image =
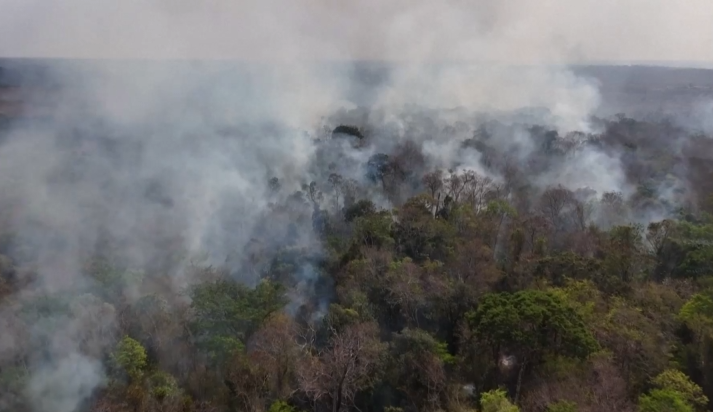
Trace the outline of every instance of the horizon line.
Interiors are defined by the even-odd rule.
[[[53,61],[76,62],[154,62],[158,63],[165,62],[198,62],[272,64],[307,63],[360,63],[390,65],[407,64],[466,64],[489,65],[522,66],[643,66],[689,68],[704,68],[713,69],[713,61],[701,60],[588,60],[549,62],[509,62],[489,60],[459,59],[447,59],[420,61],[401,59],[358,59],[336,58],[314,59],[265,59],[198,57],[194,58],[184,57],[165,58],[161,57],[154,58],[150,57],[67,57],[15,56],[0,56],[0,61]]]

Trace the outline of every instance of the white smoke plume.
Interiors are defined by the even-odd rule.
[[[98,360],[74,353],[58,361],[56,365],[48,365],[43,369],[39,370],[31,377],[28,389],[28,395],[37,411],[71,412],[77,411],[83,401],[87,399],[102,380],[102,366]]]

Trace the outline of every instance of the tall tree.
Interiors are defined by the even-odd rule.
[[[378,339],[378,330],[377,325],[370,323],[359,323],[348,326],[331,337],[327,346],[322,349],[315,349],[313,353],[307,353],[303,359],[297,373],[300,387],[314,402],[329,401],[332,412],[340,412],[350,407],[357,393],[362,390],[369,388],[375,382],[377,369],[384,346]]]
[[[578,313],[557,295],[551,292],[535,290],[527,290],[513,294],[503,293],[491,294],[483,297],[477,309],[469,315],[469,322],[477,340],[490,349],[493,356],[499,357],[503,355],[515,356],[519,365],[519,369],[514,400],[518,401],[523,377],[528,366],[540,362],[546,354],[551,354],[583,358],[598,349],[598,344]]]

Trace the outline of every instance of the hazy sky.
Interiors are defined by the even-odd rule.
[[[605,60],[631,61],[654,60],[713,61],[713,0],[350,0],[0,0],[0,57],[146,58],[349,59],[400,59],[427,60],[443,58],[513,62]]]

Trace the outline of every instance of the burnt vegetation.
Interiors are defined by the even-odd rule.
[[[562,133],[546,125],[508,121],[482,113],[447,122],[437,114],[416,111],[403,116],[401,134],[363,108],[337,113],[310,137],[315,150],[301,176],[266,174],[244,195],[225,204],[243,206],[220,210],[223,229],[204,244],[234,246],[208,264],[191,254],[185,234],[192,227],[176,217],[186,209],[185,180],[158,177],[124,181],[114,177],[138,167],[142,136],[127,138],[133,131],[71,124],[51,141],[63,154],[43,185],[62,194],[45,194],[81,209],[87,221],[34,220],[20,199],[0,193],[0,410],[30,411],[37,403],[32,391],[47,364],[62,370],[61,358],[82,366],[91,358],[91,370],[67,368],[95,382],[76,409],[95,412],[152,411],[218,412],[377,411],[400,412],[433,411],[706,411],[713,404],[713,214],[713,135],[681,124],[675,116],[631,117],[624,115],[592,118],[592,130]],[[80,191],[99,159],[112,163],[98,177],[106,203],[84,198]],[[11,144],[22,119],[9,115],[0,119],[0,143]],[[220,139],[257,138],[274,132],[238,127]],[[120,213],[126,209],[151,214],[136,225]],[[72,241],[82,225],[91,225],[91,237]],[[76,389],[48,393],[46,397],[79,396]],[[127,198],[142,205],[133,210]],[[350,119],[365,120],[357,127]]]

